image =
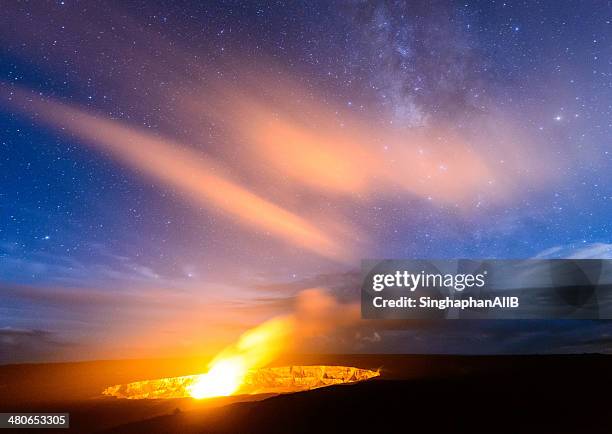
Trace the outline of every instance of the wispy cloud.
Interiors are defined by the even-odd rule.
[[[31,114],[38,120],[59,130],[69,132],[109,153],[120,161],[163,183],[178,189],[192,199],[214,210],[222,211],[238,222],[268,233],[329,258],[343,260],[350,256],[349,250],[330,235],[297,214],[258,195],[231,178],[225,169],[219,164],[200,152],[196,152],[183,144],[147,133],[113,120],[91,114],[85,111],[17,89],[9,89],[5,87],[3,94],[5,101],[15,109]]]
[[[553,246],[539,253],[534,257],[538,258],[556,258],[579,259],[612,259],[612,244],[601,242],[596,243],[585,243]]]

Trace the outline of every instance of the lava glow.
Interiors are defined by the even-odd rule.
[[[289,315],[273,318],[244,333],[235,344],[228,347],[217,355],[209,365],[208,372],[203,374],[141,381],[108,387],[103,394],[120,398],[135,399],[154,399],[191,397],[197,399],[236,395],[297,392],[332,385],[366,380],[378,376],[380,372],[352,367],[338,366],[295,366],[266,368],[267,365],[292,346],[299,335],[312,330],[303,325],[312,321],[304,313],[304,305],[307,301],[308,306],[317,305],[319,311],[327,312],[337,305],[330,305],[332,299],[316,291],[308,291],[300,297],[302,315]],[[319,331],[327,321],[318,317]]]
[[[248,371],[242,376],[239,385],[233,372],[223,372],[221,368],[213,373],[214,368],[205,374],[140,381],[127,384],[111,386],[103,391],[103,395],[126,399],[172,399],[189,397],[198,399],[222,396],[291,393],[310,390],[328,386],[353,383],[374,378],[380,375],[379,371],[343,366],[335,366],[315,365],[313,366],[291,366],[253,369]]]
[[[352,325],[359,316],[359,305],[338,303],[336,299],[320,289],[313,288],[298,293],[294,313],[270,319],[242,334],[236,342],[223,350],[209,363],[207,372],[203,374],[147,380],[108,387],[103,393],[110,396],[132,399],[180,398],[187,397],[199,399],[234,395],[297,392],[332,385],[366,380],[378,376],[378,371],[342,366],[305,366],[267,367],[282,354],[288,354],[307,338],[320,335]]]
[[[195,377],[193,382],[186,389],[189,395],[198,399],[219,396],[227,396],[235,393],[240,387],[248,371],[265,366],[277,357],[283,349],[287,347],[289,338],[294,332],[295,319],[289,316],[272,319],[244,333],[236,344],[225,349],[210,363],[208,372]]]
[[[240,358],[234,358],[219,361],[210,369],[208,373],[200,375],[191,385],[187,387],[187,391],[191,397],[198,399],[220,396],[228,396],[236,392],[239,388],[246,372],[246,370]]]
[[[197,399],[233,395],[240,389],[248,372],[266,365],[276,358],[282,350],[286,349],[289,343],[289,337],[294,334],[295,326],[295,318],[291,316],[274,318],[244,333],[240,338],[237,343],[225,349],[210,363],[208,372],[204,374],[190,377],[190,381],[184,382],[186,394]]]

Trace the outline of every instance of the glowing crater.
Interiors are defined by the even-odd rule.
[[[309,366],[294,366],[252,369],[243,371],[238,359],[230,359],[217,364],[206,374],[166,378],[134,382],[120,385],[110,386],[103,391],[104,395],[130,399],[163,399],[191,397],[196,399],[245,394],[289,393],[309,390],[333,385],[351,383],[367,380],[380,375],[378,371],[342,366],[327,366],[323,365]]]

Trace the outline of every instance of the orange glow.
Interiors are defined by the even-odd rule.
[[[244,378],[248,371],[264,366],[276,358],[289,344],[288,339],[294,332],[294,323],[292,317],[279,317],[267,321],[243,334],[235,345],[227,348],[218,355],[209,365],[209,371],[205,374],[199,376],[186,389],[189,395],[195,398],[206,398],[216,396],[227,396],[236,392],[243,382]]]
[[[200,376],[190,385],[186,389],[189,396],[198,399],[220,396],[228,396],[236,392],[240,386],[247,371],[240,358],[218,360],[207,373]]]
[[[366,371],[355,368],[335,367],[327,367],[322,371],[315,367],[303,367],[304,369],[291,369],[287,372],[280,368],[265,368],[280,356],[291,352],[297,345],[314,336],[324,335],[332,330],[336,331],[354,324],[359,320],[359,307],[357,303],[340,303],[333,297],[321,289],[312,288],[299,293],[295,299],[295,313],[270,319],[243,333],[234,344],[221,351],[208,365],[208,371],[204,374],[145,381],[109,387],[104,393],[113,396],[138,398],[173,397],[189,396],[198,399],[248,393],[266,393],[271,390],[295,391],[370,378],[379,374],[374,371]]]
[[[282,354],[288,352],[297,341],[334,329],[348,326],[358,320],[359,312],[357,304],[340,304],[330,295],[319,289],[301,291],[296,300],[296,310],[294,314],[273,318],[245,332],[234,345],[227,348],[217,355],[209,365],[208,372],[197,377],[186,389],[190,396],[197,398],[231,395],[244,386],[245,378],[253,371],[268,365]]]

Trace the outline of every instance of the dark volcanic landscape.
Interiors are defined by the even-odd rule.
[[[540,356],[420,356],[398,355],[348,355],[343,356],[303,356],[298,362],[302,364],[341,364],[381,369],[382,377],[357,384],[334,386],[306,392],[274,396],[239,396],[198,401],[190,399],[162,400],[121,400],[99,396],[99,392],[109,384],[198,372],[196,360],[110,361],[59,364],[8,365],[0,367],[1,412],[48,411],[71,412],[71,433],[267,433],[414,432],[551,433],[612,432],[609,414],[611,400],[606,393],[612,385],[611,357],[602,355]],[[289,365],[297,360],[285,360]]]

